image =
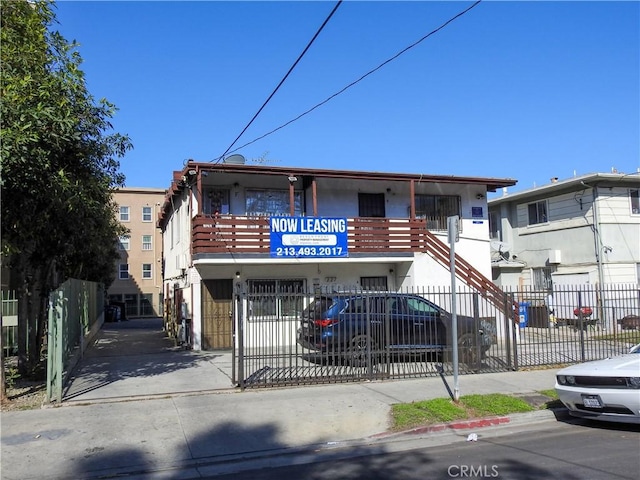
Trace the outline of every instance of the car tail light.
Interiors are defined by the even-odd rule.
[[[314,322],[317,326],[322,327],[326,327],[333,324],[338,323],[338,320],[334,319],[322,319],[318,320],[315,320]]]

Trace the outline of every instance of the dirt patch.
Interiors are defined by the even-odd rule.
[[[2,399],[1,406],[2,411],[26,410],[43,408],[42,407],[46,402],[46,373],[42,365],[38,367],[30,377],[22,377],[18,372],[15,357],[4,358],[5,366],[5,398]]]
[[[41,408],[46,402],[46,384],[42,381],[16,380],[12,386],[7,386],[6,391],[6,396],[1,405],[2,411],[28,410]]]

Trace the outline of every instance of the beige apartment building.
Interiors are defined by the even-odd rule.
[[[166,193],[165,189],[126,187],[114,192],[114,199],[118,206],[117,214],[120,222],[129,229],[130,233],[126,236],[120,238],[120,258],[115,266],[115,279],[107,291],[109,301],[124,303],[127,318],[153,316],[161,316],[163,303],[162,286],[162,232],[157,227],[158,213]]]

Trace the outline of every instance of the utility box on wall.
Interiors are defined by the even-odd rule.
[[[561,250],[549,250],[549,256],[548,263],[551,264],[560,264],[561,262]]]

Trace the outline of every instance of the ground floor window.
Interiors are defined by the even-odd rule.
[[[555,270],[555,267],[543,267],[541,268],[535,268],[532,270],[533,276],[533,280],[534,288],[544,290],[552,290],[553,286],[552,279],[552,274]]]
[[[305,280],[301,279],[270,280],[249,280],[248,285],[248,290],[249,320],[256,321],[267,321],[288,320],[298,318],[304,307]]]
[[[112,294],[108,296],[109,303],[124,303],[125,309],[126,317],[154,316],[158,315],[155,311],[153,302],[154,300],[154,293],[142,294],[132,294]],[[162,304],[159,311],[159,315],[162,315]]]
[[[150,316],[154,315],[153,304],[153,294],[140,294],[140,315],[145,316]]]
[[[363,290],[386,291],[388,290],[387,280],[387,276],[376,276],[372,277],[360,277],[360,284]]]

